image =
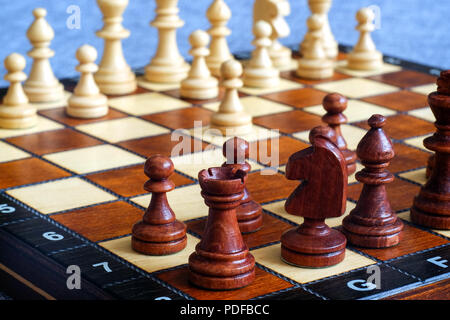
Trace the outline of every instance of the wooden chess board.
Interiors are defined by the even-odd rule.
[[[244,137],[252,147],[264,147],[267,140],[278,139],[279,164],[270,175],[260,173],[270,166],[257,157],[250,160],[252,167],[248,180],[248,188],[254,199],[262,205],[264,224],[261,230],[243,236],[256,260],[256,281],[242,289],[227,291],[210,291],[195,287],[188,282],[188,258],[201,237],[208,210],[201,197],[197,176],[199,169],[221,165],[224,160],[220,150],[225,137],[215,137],[193,129],[195,120],[207,125],[211,114],[218,106],[219,98],[212,101],[194,101],[180,98],[177,85],[152,84],[139,80],[139,89],[133,94],[109,99],[109,114],[102,119],[82,120],[66,117],[63,102],[37,104],[40,124],[28,130],[0,130],[0,243],[0,283],[20,297],[67,299],[231,299],[235,300],[264,299],[315,299],[450,298],[450,231],[427,229],[410,223],[409,209],[425,178],[426,163],[431,153],[422,146],[423,139],[434,132],[434,117],[427,105],[426,95],[436,89],[435,83],[438,70],[386,57],[383,69],[375,72],[354,72],[343,68],[346,48],[342,47],[334,77],[323,81],[308,81],[295,78],[291,69],[283,70],[280,87],[261,90],[242,88],[241,100],[247,112],[253,116],[254,132]],[[350,122],[341,127],[350,149],[354,149],[368,128],[366,121],[373,113],[387,116],[386,132],[393,141],[396,155],[389,168],[396,178],[387,188],[392,207],[405,224],[403,240],[398,246],[385,249],[366,249],[347,246],[345,260],[336,266],[318,269],[298,268],[280,260],[280,237],[282,232],[299,224],[302,218],[284,212],[284,201],[299,183],[285,179],[283,174],[289,155],[308,146],[309,129],[321,124],[322,100],[328,92],[338,92],[349,98],[346,114]],[[188,225],[188,245],[183,251],[169,256],[146,256],[131,250],[131,226],[141,218],[150,198],[143,188],[146,179],[142,166],[148,156],[158,153],[170,156],[173,147],[180,142],[171,140],[173,131],[182,127],[185,141],[204,150],[172,157],[176,171],[172,177],[177,189],[168,194],[168,200],[178,218]],[[68,290],[66,283],[70,264],[80,266],[82,280],[81,289]],[[355,205],[362,186],[352,175],[349,179],[347,214]],[[381,288],[365,285],[374,264],[381,270]],[[343,217],[326,220],[328,225],[339,228]],[[76,80],[63,80],[68,96]],[[192,156],[203,154],[201,163],[192,163]]]

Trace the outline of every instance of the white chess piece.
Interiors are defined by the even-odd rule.
[[[298,60],[298,67],[296,71],[297,76],[308,79],[324,79],[332,77],[334,73],[334,65],[332,60],[327,57],[323,47],[322,36],[323,38],[322,28],[324,21],[323,16],[313,14],[307,19],[308,33],[308,37],[309,44],[304,52],[302,57]]]
[[[27,77],[23,71],[26,64],[25,58],[21,55],[17,53],[12,53],[5,59],[4,64],[7,71],[8,71],[4,78],[11,83],[3,99],[3,103],[0,107],[0,127],[8,129],[22,129],[34,126],[37,122],[36,108],[29,104],[29,101],[23,89],[21,82],[25,80]]]
[[[182,97],[194,99],[211,99],[218,96],[218,80],[212,76],[205,61],[205,57],[210,53],[207,47],[210,37],[204,30],[196,30],[190,35],[189,40],[191,45],[191,49],[189,53],[193,56],[192,64],[187,78],[181,82],[180,90],[180,94]]]
[[[89,45],[83,45],[76,51],[76,57],[79,62],[76,68],[81,74],[73,93],[70,97],[66,109],[67,115],[77,118],[98,118],[106,115],[108,111],[107,97],[101,93],[94,79],[93,74],[98,70],[98,66],[94,62],[97,57],[97,52],[95,48]]]
[[[279,70],[273,67],[272,61],[269,54],[269,48],[271,44],[270,36],[272,32],[270,24],[262,20],[254,23],[253,32],[255,37],[252,43],[255,47],[250,60],[244,69],[243,80],[244,86],[260,88],[267,88],[279,86]]]
[[[290,3],[286,0],[255,0],[253,8],[253,21],[254,25],[258,21],[263,20],[269,23],[272,29],[270,37],[272,43],[269,49],[269,54],[272,60],[274,68],[285,68],[291,66],[292,61],[292,50],[284,46],[279,42],[279,38],[287,37],[290,33],[290,29],[285,19],[290,13]]]
[[[329,24],[328,13],[332,4],[332,0],[308,0],[308,5],[310,9],[312,15],[317,15],[321,16],[324,22],[321,30],[322,32],[322,40],[324,49],[326,56],[330,59],[335,59],[337,56],[339,51],[338,49],[338,45],[333,35]],[[304,52],[310,43],[310,38],[306,35],[300,46],[300,51]]]
[[[50,43],[54,36],[54,31],[45,19],[47,12],[44,8],[38,8],[32,11],[35,19],[27,31],[27,36],[33,47],[27,54],[33,59],[33,63],[31,69],[28,79],[24,83],[23,88],[28,97],[31,102],[43,102],[56,101],[63,98],[64,89],[62,84],[58,81],[54,75],[48,58],[54,57],[54,51],[49,48]]]
[[[226,37],[230,35],[231,31],[225,26],[231,17],[231,12],[224,0],[214,0],[210,7],[207,9],[207,17],[212,27],[207,31],[211,37],[210,48],[210,53],[206,60],[206,62],[212,74],[218,77],[220,76],[220,70],[222,63],[233,58],[230,52],[227,42]]]
[[[96,82],[102,93],[110,95],[120,95],[130,93],[136,90],[137,86],[135,76],[125,59],[123,53],[121,40],[128,37],[130,32],[124,28],[121,23],[124,10],[128,4],[128,0],[97,0],[98,5],[103,14],[103,18],[104,24],[103,28],[96,33],[99,37],[104,39],[104,47],[102,59],[99,65],[99,69],[94,75]]]
[[[242,87],[243,84],[240,78],[243,72],[241,63],[233,59],[223,63],[221,67],[221,84],[225,89],[224,97],[219,106],[218,112],[214,113],[211,118],[210,128],[220,130],[222,134],[228,136],[248,134],[252,129],[252,120],[251,116],[244,112],[244,109],[240,101],[237,90]]]
[[[383,61],[383,57],[381,52],[377,51],[370,34],[375,29],[373,22],[375,15],[373,11],[369,8],[362,8],[357,12],[356,17],[358,24],[356,28],[361,33],[358,41],[351,52],[348,54],[347,61],[347,66],[349,69],[360,70],[375,70],[381,68]]]
[[[186,77],[190,67],[184,60],[179,52],[176,40],[176,29],[181,27],[185,24],[178,16],[179,10],[177,6],[178,0],[156,0],[157,7],[156,10],[156,17],[150,24],[158,29],[158,46],[156,52],[149,65],[145,66],[145,80],[158,83],[178,83]]]

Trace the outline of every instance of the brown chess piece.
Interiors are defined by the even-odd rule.
[[[450,126],[450,70],[442,71],[437,81],[437,91],[433,92],[428,95],[428,102],[433,113],[436,119],[435,125],[437,129],[433,136],[426,138],[423,143],[426,148],[435,152],[434,156],[429,162],[431,172],[426,184],[422,187],[419,193],[414,199],[413,206],[411,209],[411,220],[417,224],[437,229],[450,229],[450,150],[449,146]]]
[[[148,158],[145,164],[144,169],[145,174],[150,178],[144,185],[144,189],[152,193],[152,197],[149,206],[144,215],[142,221],[138,222],[133,226],[132,233],[132,248],[139,252],[150,255],[165,255],[175,253],[185,248],[187,243],[186,230],[186,225],[176,219],[175,215],[168,203],[166,193],[174,189],[174,183],[168,179],[174,170],[174,166],[170,158],[160,155],[155,155]]]
[[[336,144],[343,154],[345,158],[347,165],[347,169],[348,175],[353,174],[356,170],[356,153],[352,151],[347,148],[347,144],[342,134],[340,125],[347,123],[347,117],[343,113],[347,107],[347,98],[337,93],[330,93],[325,96],[323,100],[323,106],[327,113],[322,117],[322,121],[325,123],[335,131],[337,140]]]
[[[209,210],[207,222],[201,241],[196,246],[195,252],[189,256],[189,278],[192,283],[203,288],[217,290],[234,289],[246,286],[254,280],[255,274],[255,259],[249,252],[240,232],[236,216],[236,209],[240,204],[244,193],[245,181],[247,176],[244,171],[229,167],[218,167],[199,171],[199,180],[202,191],[202,195]]]
[[[261,228],[263,223],[262,213],[262,209],[260,205],[252,199],[252,198],[246,187],[244,187],[244,195],[239,206],[236,208],[236,214],[240,230],[243,233],[255,232]],[[227,161],[221,165],[224,167],[230,167],[242,170],[247,173],[250,172],[251,168],[250,164],[245,160],[249,158],[249,143],[243,139],[235,137],[226,141],[223,146],[223,154]]]
[[[394,152],[392,142],[386,135],[382,128],[386,122],[386,118],[381,115],[372,115],[368,121],[368,123],[371,128],[361,140],[358,145],[357,150],[357,154],[365,168],[356,174],[356,179],[364,185],[355,208],[350,213],[343,221],[343,231],[346,236],[349,243],[358,246],[370,248],[377,248],[390,247],[398,244],[401,239],[403,227],[402,221],[398,218],[391,208],[386,192],[385,185],[392,182],[395,176],[386,169],[394,156]]]
[[[330,127],[315,127],[310,133],[310,141],[312,146],[291,155],[286,166],[286,178],[293,180],[302,180],[302,182],[288,198],[285,204],[285,208],[288,213],[304,217],[304,222],[298,227],[284,232],[281,238],[281,256],[284,261],[290,264],[306,267],[324,267],[334,265],[342,261],[345,257],[346,237],[340,232],[331,228],[325,223],[325,219],[340,216],[345,213],[348,180],[346,163],[341,151],[335,144],[335,133]]]

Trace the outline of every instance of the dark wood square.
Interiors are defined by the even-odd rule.
[[[405,222],[404,226],[402,239],[398,245],[389,248],[375,249],[357,248],[361,251],[369,255],[381,260],[388,260],[402,256],[408,254],[419,251],[438,246],[449,242],[441,237],[432,234],[409,225]]]
[[[208,145],[208,144],[199,140],[195,140],[187,135],[182,138],[186,140],[172,141],[171,138],[171,134],[164,134],[161,135],[125,141],[117,144],[125,148],[135,152],[147,158],[152,155],[156,154],[160,154],[171,157],[172,152],[173,148],[180,143],[186,143],[186,145],[190,145],[190,151],[200,151],[194,149],[197,148],[197,144],[201,146],[203,151]],[[183,150],[183,154],[187,154],[189,150]]]
[[[274,143],[274,139],[261,140],[250,143],[250,148],[251,152],[250,157],[266,165],[274,166],[274,163],[265,163],[269,160],[275,155],[272,153],[278,154],[278,164],[282,165],[286,164],[290,156],[294,153],[306,148],[310,145],[303,142],[293,138],[286,136],[282,136],[277,139],[278,141],[278,146]],[[265,159],[263,158],[268,157]]]
[[[201,121],[201,126],[206,126],[210,123],[210,118],[213,112],[207,109],[196,106],[193,107],[185,108],[167,112],[152,114],[144,116],[142,118],[171,129],[189,129],[194,127],[194,121]]]
[[[103,117],[94,119],[81,119],[73,118],[67,115],[64,108],[56,108],[41,111],[39,111],[39,114],[56,121],[65,124],[69,126],[75,126],[90,123],[121,118],[126,117],[127,115],[112,108],[109,108],[108,114]]]
[[[400,172],[426,166],[430,153],[420,150],[416,148],[410,147],[400,143],[393,143],[394,147],[395,155],[388,168],[392,172]]]
[[[281,236],[283,232],[289,229],[293,228],[293,226],[281,220],[276,218],[269,214],[263,212],[263,226],[258,231],[250,233],[243,234],[243,238],[249,249],[257,247],[271,243],[280,241]],[[206,223],[207,219],[206,217],[201,219],[195,220],[187,223],[188,230],[192,231],[202,237]]]
[[[420,190],[419,186],[406,181],[396,177],[392,183],[386,185],[386,189],[390,203],[391,207],[394,211],[397,211],[409,209],[412,205],[414,197],[418,194]],[[360,182],[349,186],[347,196],[354,201],[358,200],[363,186]]]
[[[257,125],[271,129],[277,129],[281,132],[290,134],[296,132],[310,130],[316,126],[323,125],[321,117],[310,113],[305,112],[301,110],[294,110],[291,111],[280,113],[265,116],[257,117],[253,119],[253,123]]]
[[[281,77],[291,81],[295,81],[295,82],[310,86],[322,83],[340,80],[350,78],[350,76],[335,71],[332,77],[330,78],[317,80],[300,78],[296,75],[295,70],[291,71],[285,71],[280,73]]]
[[[132,226],[137,222],[142,219],[143,211],[125,202],[120,202],[107,203],[75,210],[59,214],[52,215],[51,218],[55,220],[92,241],[99,241],[129,234],[131,233]]]
[[[423,135],[434,132],[435,130],[433,123],[407,115],[403,114],[399,114],[394,116],[386,117],[386,123],[383,128],[383,129],[390,138],[401,140],[411,137]],[[361,121],[363,122],[355,123],[355,125],[364,129],[369,130],[370,128],[366,121]]]
[[[287,198],[294,189],[298,186],[299,182],[292,180],[288,180],[283,174],[277,173],[269,175],[263,175],[259,172],[253,172],[248,175],[247,184],[247,188],[250,193],[255,201],[262,204],[268,202],[276,200],[281,199]]]
[[[34,158],[21,159],[23,160],[12,161],[0,164],[0,171],[2,174],[0,181],[0,189],[35,183],[50,180],[67,177],[71,175],[67,172],[42,160]]]
[[[58,130],[48,131],[6,139],[10,142],[24,149],[39,155],[69,150],[78,148],[82,148],[101,144],[102,142],[91,137],[68,128]]]
[[[144,184],[149,178],[144,175],[144,164],[139,165],[115,170],[114,170],[88,175],[87,178],[92,181],[124,197],[130,197],[142,194],[148,192],[142,188]],[[177,186],[193,183],[194,181],[175,172],[169,177],[173,182]]]
[[[297,89],[263,95],[262,97],[270,100],[288,105],[297,108],[302,108],[310,106],[318,105],[322,104],[323,99],[328,93],[315,89],[311,88],[300,88],[302,89]]]
[[[195,299],[204,300],[246,300],[277,291],[292,287],[292,284],[263,270],[258,267],[255,270],[255,279],[249,286],[234,290],[224,290],[220,291],[206,290],[195,286],[189,282],[189,275],[188,266],[179,268],[163,272],[157,275],[157,277],[174,287],[186,293]]]
[[[386,94],[371,96],[360,100],[375,104],[392,109],[400,111],[407,111],[415,109],[422,108],[428,106],[427,98],[425,95],[405,90],[395,92]]]
[[[378,81],[399,87],[406,88],[423,85],[433,83],[435,83],[437,78],[434,76],[423,73],[410,70],[404,70],[396,72],[389,73],[385,73],[378,75],[369,77],[370,79]]]

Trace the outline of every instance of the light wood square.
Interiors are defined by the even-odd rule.
[[[345,60],[341,60],[336,62],[336,66],[335,68],[338,72],[355,77],[367,77],[372,76],[399,71],[401,71],[402,67],[395,65],[387,63],[383,63],[381,67],[375,70],[353,70],[348,68],[347,65],[347,61]]]
[[[138,118],[129,117],[93,123],[76,126],[76,129],[112,143],[116,143],[122,141],[140,138],[142,137],[151,136],[168,133],[171,131],[168,129]]]
[[[348,249],[345,250],[345,259],[340,263],[331,267],[321,268],[304,268],[295,266],[288,264],[281,259],[281,244],[277,244],[251,251],[257,262],[291,279],[300,283],[305,283],[346,272],[355,269],[370,265],[376,262],[372,260],[354,252]]]
[[[290,214],[285,211],[284,207],[286,200],[282,200],[265,205],[263,205],[263,209],[265,209],[282,217],[288,220],[298,224],[302,224],[304,220],[303,217]],[[326,219],[326,224],[330,227],[336,227],[342,224],[342,221],[350,212],[355,206],[354,202],[347,201],[346,206],[346,210],[343,215],[339,217]]]
[[[358,127],[344,124],[345,125],[341,125],[341,128],[342,134],[347,144],[348,149],[352,150],[356,150],[358,144],[362,138],[367,132],[367,131]],[[303,132],[298,132],[293,134],[294,137],[303,141],[309,143],[309,131],[301,131]]]
[[[298,89],[304,87],[304,86],[296,82],[291,81],[281,78],[280,77],[280,82],[278,86],[271,87],[267,88],[261,88],[247,87],[245,86],[239,89],[239,91],[250,95],[259,95],[272,93],[285,91],[294,89]]]
[[[11,190],[6,193],[44,214],[47,214],[94,204],[114,200],[117,198],[110,194],[79,178],[70,178]]]
[[[426,134],[428,135],[419,136],[407,139],[404,140],[404,143],[415,147],[425,151],[429,152],[432,150],[427,149],[424,145],[423,143],[424,139],[432,135],[433,134]]]
[[[434,123],[437,120],[432,112],[430,107],[426,107],[424,108],[416,109],[408,112],[408,114],[421,119]]]
[[[187,154],[177,157],[170,157],[173,162],[176,170],[189,176],[195,179],[198,179],[198,174],[202,169],[206,169],[212,167],[218,167],[222,165],[226,160],[223,155],[221,148],[217,148],[212,150],[206,150],[202,152],[199,152]],[[252,168],[251,171],[257,170],[265,168],[252,160],[248,160],[248,161]]]
[[[188,263],[188,259],[191,253],[195,252],[195,247],[200,240],[187,233],[187,246],[182,250],[174,254],[162,256],[152,256],[139,253],[133,250],[131,246],[131,236],[121,238],[99,243],[99,245],[138,267],[150,273],[156,271],[174,267]]]
[[[388,116],[396,114],[396,111],[359,100],[349,99],[348,101],[347,108],[344,113],[348,119],[349,124],[350,123],[362,121],[366,121],[374,114],[380,114],[384,116]],[[322,105],[317,105],[315,106],[307,107],[302,110],[321,116],[323,116],[326,112]]]
[[[279,113],[293,110],[294,108],[278,103],[265,99],[253,96],[247,96],[249,97],[240,98],[240,101],[243,107],[244,111],[253,117],[256,117],[275,113]],[[220,102],[215,102],[211,103],[207,103],[202,106],[212,111],[217,112],[219,108]]]
[[[406,221],[412,222],[410,216],[410,212],[409,210],[405,212],[403,212],[398,214],[398,217]],[[442,235],[446,237],[450,238],[450,230],[445,230],[433,229],[429,229],[434,232]]]
[[[109,105],[114,108],[132,115],[138,116],[147,114],[170,111],[181,108],[190,106],[190,104],[182,100],[176,99],[160,93],[153,92],[151,93],[144,93],[109,99]]]
[[[0,162],[4,162],[22,159],[26,158],[30,156],[31,155],[13,146],[8,144],[1,141],[0,142]]]
[[[197,138],[214,145],[222,147],[227,140],[231,138],[230,136],[221,135],[220,131],[212,129],[208,126],[203,127],[197,127],[189,130],[189,134]],[[279,131],[272,129],[271,130],[261,127],[257,125],[253,125],[252,129],[249,133],[244,135],[240,135],[239,137],[249,142],[260,140],[272,139],[280,136]]]
[[[433,83],[429,84],[414,87],[410,89],[411,91],[425,95],[427,95],[437,90],[437,84]]]
[[[64,126],[58,123],[43,117],[39,116],[38,115],[37,123],[38,124],[33,127],[24,129],[0,129],[0,138],[6,138],[19,136],[29,134],[58,129],[63,128]]]
[[[425,184],[427,180],[426,177],[426,168],[423,168],[421,169],[405,172],[398,175],[401,177],[420,184],[423,185]]]
[[[48,102],[40,102],[30,103],[40,111],[40,110],[44,110],[56,108],[63,107],[67,106],[67,102],[72,93],[68,91],[64,91],[62,99],[54,101]]]
[[[167,91],[177,89],[180,87],[180,83],[157,83],[146,80],[144,76],[140,76],[138,77],[137,78],[137,83],[139,87],[149,90],[158,91]]]
[[[63,167],[76,173],[81,174],[109,169],[136,164],[143,163],[145,159],[126,151],[111,145],[101,145],[90,147],[77,149],[45,155],[44,158],[45,158]]]
[[[397,87],[393,86],[379,82],[373,80],[360,78],[351,78],[347,79],[331,82],[322,83],[315,86],[315,88],[328,92],[336,92],[341,94],[350,98],[359,98],[389,93],[394,92],[400,89]]]
[[[361,163],[357,162],[356,163],[356,168],[355,172],[348,177],[348,184],[349,184],[357,182],[356,178],[355,176],[357,172],[361,171],[364,167]]]
[[[208,215],[208,208],[204,202],[203,198],[201,196],[201,189],[199,184],[195,184],[174,189],[166,194],[168,201],[178,220],[185,221],[196,218],[203,217]],[[149,206],[151,195],[147,194],[130,199],[134,202],[145,208]]]

